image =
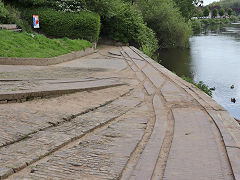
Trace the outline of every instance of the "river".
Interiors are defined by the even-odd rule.
[[[190,40],[190,49],[175,49],[161,50],[159,53],[161,64],[178,75],[180,76],[184,75],[192,78],[195,82],[202,81],[208,86],[216,89],[213,93],[213,98],[221,105],[231,113],[233,117],[240,119],[240,23],[235,23],[230,26],[226,27],[216,30],[207,30],[198,35],[194,35]],[[231,102],[231,97],[236,99],[235,103]],[[234,85],[233,89],[229,88]]]

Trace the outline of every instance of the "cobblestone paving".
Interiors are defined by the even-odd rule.
[[[84,92],[47,99],[40,99],[28,102],[0,105],[0,179],[123,179],[184,180],[240,179],[240,152],[239,148],[240,130],[239,124],[220,106],[194,86],[186,82],[157,63],[152,60],[134,47],[104,47],[94,54],[74,61],[45,68],[35,68],[27,73],[22,66],[19,71],[9,66],[13,74],[3,71],[0,75],[1,79],[18,78],[30,78],[34,73],[39,73],[41,78],[51,77],[58,81],[68,81],[72,78],[90,79],[101,76],[105,78],[114,77],[122,80],[127,84],[122,86]]]
[[[77,115],[88,111],[92,109],[100,106],[110,101],[115,99],[123,94],[128,92],[131,88],[126,86],[127,87],[119,87],[108,89],[91,92],[87,92],[77,93],[73,95],[66,95],[61,97],[46,99],[39,100],[16,104],[12,104],[0,105],[0,147],[20,140],[24,138],[28,135],[63,122]]]
[[[68,121],[53,127],[43,130],[31,135],[26,139],[8,146],[0,149],[0,153],[1,157],[0,166],[5,168],[5,169],[9,168],[15,170],[17,170],[24,167],[28,164],[30,164],[35,161],[57,149],[65,144],[78,138],[82,136],[95,128],[99,127],[120,116],[124,114],[132,108],[136,107],[136,106],[142,102],[134,98],[127,96],[126,99],[124,97],[113,102],[105,106],[99,108],[95,110],[80,116],[68,122]]]

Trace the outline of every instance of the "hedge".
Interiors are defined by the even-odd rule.
[[[22,15],[32,24],[32,15],[39,15],[40,23],[40,31],[44,33],[45,35],[55,37],[67,37],[73,39],[84,39],[93,42],[97,42],[99,38],[100,28],[100,17],[98,14],[91,12],[86,11],[82,11],[77,13],[65,12],[58,11],[48,8],[39,8],[37,9],[25,11],[26,12]]]

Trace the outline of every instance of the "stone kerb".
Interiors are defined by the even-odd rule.
[[[0,65],[27,65],[44,66],[53,65],[65,62],[91,54],[95,52],[95,48],[93,46],[92,48],[88,48],[84,50],[73,52],[59,56],[51,58],[10,58],[0,57]]]

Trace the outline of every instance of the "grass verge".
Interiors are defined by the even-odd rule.
[[[92,47],[92,43],[89,42],[85,40],[78,40],[80,39],[72,40],[67,38],[57,39],[50,39],[46,37],[43,35],[26,33],[26,32],[23,33],[7,31],[5,30],[1,30],[0,33],[0,57],[8,57],[31,58],[47,58],[54,57],[72,52],[73,51],[77,51]]]

